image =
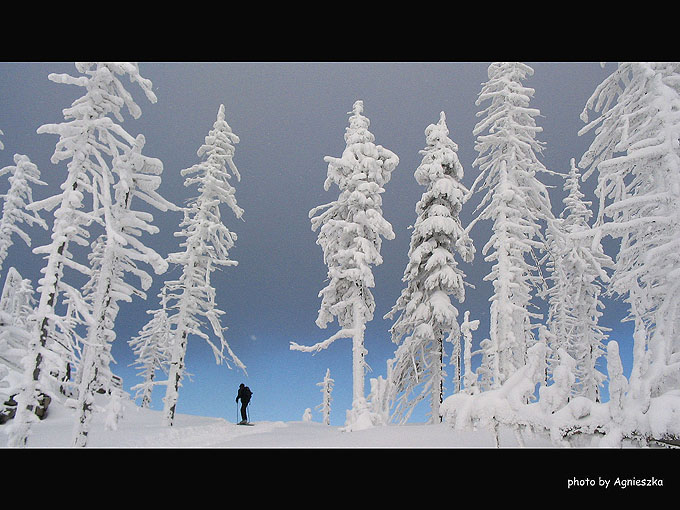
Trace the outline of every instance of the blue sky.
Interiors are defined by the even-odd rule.
[[[315,323],[327,271],[308,218],[309,209],[336,199],[337,189],[323,190],[327,167],[323,156],[340,156],[345,146],[344,134],[353,102],[361,98],[376,142],[396,153],[401,160],[383,194],[383,215],[392,225],[397,238],[382,243],[383,265],[374,269],[377,310],[366,332],[367,361],[372,370],[365,381],[368,392],[370,378],[385,375],[386,363],[396,348],[389,338],[390,321],[382,320],[400,294],[416,203],[424,190],[413,179],[425,144],[424,129],[445,112],[451,139],[459,145],[458,155],[465,169],[464,184],[470,186],[476,175],[473,129],[482,106],[474,105],[482,85],[487,79],[488,62],[234,62],[140,62],[140,73],[151,81],[159,102],[150,104],[135,84],[128,87],[144,113],[138,121],[127,117],[123,125],[130,134],[145,134],[144,154],[162,159],[164,166],[161,194],[180,206],[197,192],[184,186],[180,171],[198,162],[196,152],[215,121],[220,103],[225,105],[227,122],[240,139],[234,159],[243,179],[235,184],[238,203],[245,210],[243,222],[225,208],[222,221],[240,237],[229,255],[240,263],[213,276],[228,343],[247,367],[247,374],[216,364],[207,346],[198,338],[190,339],[187,357],[188,376],[181,387],[177,412],[236,419],[236,390],[242,381],[253,389],[252,420],[299,420],[308,407],[318,422],[322,416],[314,409],[321,401],[320,382],[329,368],[334,382],[331,424],[342,425],[351,403],[351,341],[339,339],[330,348],[315,355],[288,350],[290,341],[310,345],[335,333],[336,323],[321,331]],[[36,200],[54,194],[65,177],[65,166],[50,163],[57,137],[35,134],[41,124],[63,122],[62,110],[83,94],[81,88],[53,83],[46,78],[50,72],[77,74],[73,63],[47,62],[36,63],[0,62],[0,128],[5,149],[0,152],[0,166],[11,165],[14,153],[28,154],[49,186],[33,190]],[[592,133],[579,138],[580,114],[589,96],[614,68],[615,64],[552,62],[528,63],[536,73],[523,84],[536,90],[531,106],[542,112],[536,123],[544,129],[537,138],[546,144],[540,159],[551,171],[568,172],[570,158],[579,159],[592,140]],[[114,347],[114,371],[123,378],[126,389],[138,383],[127,342],[148,320],[144,310],[158,308],[157,294],[164,280],[178,277],[179,268],[157,277],[146,302],[137,301],[121,307]],[[479,253],[489,235],[489,225],[480,222],[472,232],[478,254],[472,264],[460,263],[473,286],[459,310],[483,321],[474,338],[479,343],[488,333],[490,284],[482,280],[490,268]],[[182,215],[156,212],[153,219],[162,231],[146,241],[163,255],[179,250],[175,233]],[[0,274],[2,281],[11,265],[36,284],[43,261],[17,240]],[[620,324],[626,310],[622,302],[609,302],[603,322],[614,330],[610,337],[618,341],[627,367],[631,349],[629,324]],[[561,213],[563,193],[561,182],[551,180],[553,212]],[[469,223],[480,197],[476,194],[462,211],[463,225]],[[47,243],[49,233],[35,229],[34,247]],[[593,176],[583,187],[590,200],[595,182]],[[154,408],[161,409],[163,390],[154,394]],[[416,411],[411,421],[424,421],[425,408]],[[447,396],[454,386],[448,378]],[[1,193],[9,185],[0,181]]]

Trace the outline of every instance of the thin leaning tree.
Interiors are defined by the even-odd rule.
[[[233,161],[235,145],[239,140],[226,121],[224,105],[220,105],[217,118],[203,145],[197,151],[198,157],[206,160],[181,171],[186,177],[184,186],[198,186],[199,195],[189,203],[180,226],[182,230],[174,235],[186,238],[180,245],[185,251],[169,254],[168,262],[182,266],[182,274],[178,280],[166,282],[168,321],[172,330],[172,340],[168,347],[170,355],[166,393],[164,398],[163,423],[168,426],[173,426],[181,383],[185,370],[185,360],[188,340],[191,334],[202,338],[208,343],[218,364],[232,360],[234,364],[245,372],[246,367],[233,352],[224,337],[219,317],[225,313],[217,308],[215,302],[216,292],[210,281],[211,274],[219,267],[235,266],[239,263],[229,258],[229,250],[234,246],[237,236],[224,225],[221,218],[220,206],[225,203],[240,220],[244,212],[237,204],[234,187],[228,181],[233,177],[240,181],[240,175]],[[212,332],[219,341],[219,346],[211,341],[209,333],[203,331],[203,320],[208,321]]]
[[[323,186],[327,191],[333,183],[341,190],[337,201],[311,209],[309,214],[313,230],[319,230],[317,242],[323,249],[325,262],[328,268],[328,284],[320,293],[322,300],[316,324],[323,329],[336,318],[341,329],[326,340],[311,346],[302,346],[292,341],[289,349],[305,352],[316,352],[326,348],[339,338],[352,339],[353,393],[352,409],[347,414],[347,427],[351,428],[370,413],[365,396],[364,383],[366,368],[364,338],[366,323],[373,319],[375,304],[371,289],[375,284],[371,266],[383,263],[380,253],[382,238],[394,239],[391,224],[382,217],[382,193],[399,161],[394,153],[375,143],[375,137],[369,130],[370,120],[363,115],[363,101],[359,100],[354,103],[345,134],[346,147],[340,158],[325,156],[324,161],[328,163],[327,178]]]
[[[133,200],[154,204],[161,212],[176,208],[157,194],[163,166],[159,159],[142,156],[141,151],[145,138],[139,134],[130,148],[114,159],[112,168],[119,180],[113,186],[113,197],[107,187],[103,187],[102,207],[106,231],[93,242],[90,256],[91,276],[84,288],[84,296],[90,307],[90,316],[78,371],[78,397],[77,408],[79,416],[74,435],[74,446],[86,446],[95,405],[94,400],[96,392],[104,390],[113,396],[113,401],[120,397],[120,391],[114,382],[115,377],[110,368],[112,360],[111,348],[116,336],[115,327],[120,301],[131,302],[134,297],[146,300],[145,291],[152,285],[152,277],[141,267],[140,263],[152,268],[157,275],[167,271],[168,264],[156,251],[140,242],[141,233],[154,234],[159,229],[151,224],[151,214],[133,209]],[[139,282],[138,287],[126,280],[128,275],[134,276]]]

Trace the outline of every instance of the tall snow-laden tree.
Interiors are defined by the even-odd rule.
[[[383,263],[380,251],[382,240],[395,238],[392,227],[382,216],[382,193],[399,161],[394,153],[375,143],[375,137],[369,130],[370,120],[363,115],[363,101],[359,100],[354,103],[345,134],[346,147],[340,158],[325,156],[324,161],[328,163],[327,179],[324,184],[325,191],[334,183],[341,192],[336,201],[312,209],[309,214],[313,230],[319,230],[317,242],[323,249],[324,260],[328,268],[328,285],[318,294],[323,298],[316,323],[322,330],[336,318],[341,329],[329,338],[312,346],[303,346],[291,341],[290,350],[315,352],[326,348],[339,338],[352,339],[353,371],[353,408],[347,413],[347,425],[350,430],[360,421],[365,422],[369,413],[364,388],[364,381],[366,368],[364,338],[366,323],[373,319],[375,304],[371,289],[375,284],[371,266]]]
[[[244,212],[237,204],[234,187],[228,181],[233,177],[240,181],[240,175],[233,161],[235,145],[239,140],[226,121],[224,105],[220,105],[217,118],[204,143],[197,151],[198,156],[205,160],[180,172],[186,177],[184,186],[198,186],[199,196],[191,201],[184,211],[184,218],[180,226],[182,230],[174,235],[187,239],[180,245],[185,251],[170,254],[168,258],[170,263],[182,266],[182,274],[178,280],[166,282],[169,317],[169,322],[173,328],[166,394],[164,398],[163,423],[169,426],[173,424],[181,383],[185,370],[185,359],[188,340],[191,334],[203,338],[211,348],[218,364],[232,360],[234,364],[245,372],[245,366],[233,352],[224,337],[219,317],[225,313],[218,309],[215,302],[216,292],[210,282],[211,275],[218,267],[235,266],[238,262],[230,259],[228,251],[234,246],[237,236],[222,223],[220,206],[225,203],[240,220]],[[210,338],[210,334],[203,331],[203,319],[207,320],[213,333],[219,341],[219,347]]]
[[[38,134],[54,134],[60,136],[51,160],[55,165],[67,160],[67,176],[61,187],[62,192],[29,206],[34,210],[55,210],[51,243],[34,249],[34,253],[45,254],[46,261],[38,287],[39,301],[34,314],[35,330],[32,334],[29,350],[32,361],[27,367],[21,390],[17,397],[17,414],[11,429],[10,444],[15,446],[26,445],[33,419],[30,409],[36,406],[41,393],[53,394],[70,376],[70,364],[65,359],[72,346],[63,344],[73,338],[72,324],[79,319],[91,324],[92,316],[90,308],[80,292],[81,283],[71,285],[64,280],[64,269],[72,269],[76,278],[89,278],[93,273],[86,264],[75,260],[70,250],[73,244],[87,248],[89,244],[90,231],[94,226],[107,227],[104,215],[107,203],[102,194],[114,181],[114,174],[110,163],[117,157],[128,151],[136,140],[109,116],[123,122],[122,107],[137,119],[142,112],[118,77],[125,76],[140,86],[148,99],[155,103],[156,98],[151,89],[152,83],[141,76],[136,63],[76,63],[76,68],[83,75],[76,77],[65,74],[51,74],[47,77],[54,82],[85,88],[85,94],[62,111],[66,122],[59,124],[46,124],[38,128]],[[68,307],[66,315],[61,314],[57,307],[61,304]]]
[[[528,348],[534,343],[531,319],[541,317],[530,310],[532,294],[538,287],[535,250],[543,249],[544,245],[541,235],[541,225],[552,217],[548,192],[536,174],[549,172],[537,158],[543,146],[535,137],[542,129],[536,125],[534,118],[540,114],[539,110],[528,106],[535,90],[523,86],[521,81],[534,73],[530,67],[521,63],[492,63],[488,69],[489,81],[484,84],[476,104],[491,102],[478,116],[486,117],[475,126],[473,133],[478,137],[475,147],[479,154],[473,164],[481,169],[471,189],[488,190],[476,210],[482,209],[477,218],[468,226],[468,231],[480,219],[493,220],[493,234],[482,251],[486,261],[493,262],[492,272],[484,279],[493,282],[489,339],[482,343],[484,354],[482,365],[488,372],[483,379],[498,388],[520,367],[526,363]]]
[[[156,384],[156,374],[158,370],[167,371],[167,365],[170,360],[168,351],[172,334],[168,318],[166,289],[164,286],[159,295],[161,302],[161,309],[146,312],[153,316],[143,327],[137,336],[128,341],[135,356],[134,365],[140,367],[138,374],[144,381],[133,387],[137,397],[141,398],[141,407],[146,408],[151,404],[153,388]]]
[[[391,329],[393,341],[398,345],[391,374],[396,392],[401,394],[396,411],[406,421],[417,403],[430,396],[430,422],[441,422],[439,408],[443,399],[445,374],[444,367],[444,341],[457,342],[460,336],[457,308],[450,302],[453,295],[461,304],[465,299],[464,274],[456,261],[456,253],[466,262],[471,262],[475,252],[472,242],[461,225],[459,214],[469,191],[461,184],[463,169],[457,155],[458,146],[450,139],[444,112],[441,112],[439,122],[428,126],[425,132],[427,147],[421,151],[423,158],[414,174],[416,181],[426,189],[416,207],[417,216],[410,242],[409,260],[402,279],[407,284],[393,308],[385,317],[390,318],[400,314]],[[419,386],[421,391],[412,399],[408,398]]]
[[[581,130],[580,135],[596,127],[594,140],[578,165],[585,169],[584,179],[597,170],[598,183],[596,190],[600,203],[597,225],[603,233],[621,241],[611,282],[612,290],[625,298],[630,307],[630,314],[635,323],[633,341],[633,364],[629,382],[629,396],[639,401],[644,411],[649,405],[651,399],[680,388],[680,116],[680,63],[620,63],[618,68],[597,87],[583,111],[582,119],[588,123],[588,109],[600,115]]]
[[[139,238],[144,233],[152,234],[158,232],[158,228],[149,223],[154,219],[150,213],[132,210],[133,198],[152,204],[162,211],[176,208],[159,196],[157,189],[161,182],[162,164],[159,159],[143,156],[144,137],[139,135],[131,146],[113,158],[112,170],[119,178],[113,186],[113,198],[105,176],[102,185],[102,208],[105,233],[95,240],[90,258],[91,278],[84,288],[85,297],[89,304],[91,321],[88,326],[78,373],[78,398],[77,409],[80,414],[76,428],[74,442],[75,446],[85,446],[94,404],[95,392],[102,390],[115,394],[119,389],[112,383],[114,377],[110,370],[112,344],[116,337],[114,328],[119,309],[119,301],[130,302],[135,296],[146,300],[145,290],[149,288],[153,278],[137,265],[142,262],[153,268],[156,274],[163,274],[169,265],[158,253],[143,244]],[[131,275],[139,280],[140,289],[125,279],[126,275]]]
[[[585,201],[579,185],[580,173],[572,158],[570,171],[563,187],[568,193],[564,200],[565,207],[560,218],[550,222],[546,231],[550,254],[549,262],[552,284],[547,293],[549,308],[547,323],[552,335],[551,350],[556,354],[561,347],[574,361],[574,384],[570,389],[573,396],[579,395],[600,402],[600,389],[606,376],[595,367],[605,352],[606,328],[598,324],[604,307],[601,298],[605,285],[609,280],[606,270],[614,266],[611,258],[604,253],[598,232],[590,227],[589,222],[592,216],[591,203]]]
[[[7,255],[9,247],[13,244],[12,235],[16,233],[30,248],[31,244],[31,236],[22,229],[20,224],[25,223],[31,226],[35,224],[47,229],[47,225],[36,211],[29,213],[26,207],[33,203],[32,190],[31,185],[46,185],[40,178],[40,173],[36,165],[25,155],[14,154],[14,165],[0,169],[0,176],[10,173],[9,181],[10,187],[6,194],[0,196],[4,200],[2,212],[0,219],[0,270]]]

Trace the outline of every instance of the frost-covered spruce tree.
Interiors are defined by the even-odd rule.
[[[339,338],[352,339],[353,369],[353,403],[347,417],[348,430],[360,422],[365,423],[370,415],[364,389],[364,381],[366,368],[364,338],[366,323],[373,319],[375,304],[371,289],[375,284],[371,266],[383,263],[380,253],[383,238],[392,239],[394,234],[390,223],[383,218],[381,194],[399,160],[394,153],[375,143],[375,137],[369,130],[370,120],[363,115],[363,101],[359,100],[354,103],[345,134],[346,147],[340,158],[327,156],[323,159],[328,163],[327,177],[324,186],[327,191],[333,183],[341,190],[337,201],[314,208],[309,212],[313,230],[319,230],[317,242],[323,249],[329,283],[320,293],[322,300],[316,324],[323,329],[336,318],[341,329],[329,338],[312,346],[303,346],[291,341],[290,350],[315,352],[326,348]]]
[[[166,288],[163,287],[159,296],[162,308],[146,312],[153,316],[143,327],[137,336],[130,339],[129,344],[135,356],[134,365],[140,368],[138,374],[143,380],[143,382],[131,388],[136,391],[136,398],[141,398],[141,407],[148,408],[151,403],[152,392],[155,385],[156,374],[158,370],[167,371],[167,365],[170,360],[168,351],[172,333],[168,318]]]
[[[323,381],[317,384],[317,386],[321,386],[321,390],[323,397],[322,402],[319,406],[315,407],[322,412],[323,418],[323,423],[330,426],[330,417],[331,405],[332,397],[331,397],[334,381],[330,376],[330,370],[328,368]]]
[[[90,262],[92,270],[90,279],[84,288],[85,297],[90,307],[91,312],[78,373],[78,398],[77,409],[80,413],[73,442],[77,446],[86,446],[89,424],[93,411],[95,392],[103,390],[111,394],[119,391],[112,382],[114,377],[110,370],[112,344],[116,337],[114,328],[119,309],[119,301],[131,302],[135,296],[145,300],[147,295],[143,292],[151,286],[152,278],[147,272],[139,267],[140,262],[152,268],[157,275],[166,271],[168,264],[155,250],[144,245],[139,238],[143,233],[152,234],[158,232],[158,228],[149,223],[154,219],[150,213],[133,210],[133,199],[152,204],[162,211],[176,208],[156,192],[160,184],[163,166],[159,159],[143,156],[144,137],[140,134],[126,151],[113,158],[112,170],[119,178],[113,186],[113,198],[104,178],[101,202],[105,231],[93,244]],[[139,288],[125,278],[128,274],[139,281]]]
[[[180,225],[183,229],[175,236],[187,238],[181,245],[185,251],[169,254],[168,262],[182,266],[182,274],[178,280],[166,282],[169,318],[173,330],[166,393],[164,398],[163,421],[165,425],[172,426],[174,419],[181,381],[185,371],[185,359],[188,340],[191,334],[203,338],[211,348],[217,363],[232,361],[245,372],[245,366],[233,352],[224,338],[220,318],[224,313],[216,307],[215,300],[216,292],[210,282],[211,273],[219,267],[238,265],[237,261],[229,259],[229,252],[238,237],[222,223],[220,205],[226,204],[238,219],[242,218],[243,211],[237,204],[234,187],[228,181],[233,177],[240,181],[240,175],[233,161],[235,145],[239,140],[226,121],[224,105],[220,105],[217,118],[204,143],[197,151],[199,158],[205,157],[204,161],[180,172],[186,177],[184,186],[198,186],[199,196],[191,201],[184,211],[184,218]],[[203,318],[209,322],[212,332],[220,342],[219,347],[210,339],[210,335],[202,330]]]
[[[410,242],[409,259],[402,279],[407,284],[393,308],[385,317],[391,318],[399,314],[391,329],[393,341],[398,345],[391,374],[399,397],[396,411],[406,422],[417,402],[430,397],[430,422],[441,422],[439,408],[443,399],[445,374],[444,367],[444,341],[457,342],[460,336],[457,308],[451,303],[451,295],[462,303],[465,297],[464,274],[456,261],[456,254],[469,263],[475,254],[472,242],[461,225],[459,214],[469,191],[461,184],[463,169],[457,155],[458,146],[449,138],[444,112],[441,112],[439,122],[428,126],[425,132],[427,147],[421,151],[423,158],[414,174],[416,181],[426,189],[416,207],[417,216]],[[411,393],[417,393],[415,398],[409,399]]]
[[[578,165],[585,169],[584,178],[597,171],[598,182],[596,192],[600,202],[598,225],[604,234],[621,240],[611,281],[612,290],[625,298],[630,307],[631,317],[635,322],[632,369],[629,382],[629,396],[640,402],[643,410],[647,409],[652,398],[680,389],[680,116],[680,63],[620,63],[618,68],[598,86],[583,111],[582,119],[588,123],[587,111],[592,110],[600,115],[581,130],[582,134],[596,127],[594,140]]]
[[[32,190],[31,185],[46,185],[40,178],[40,173],[36,165],[25,155],[14,154],[14,165],[0,169],[0,176],[10,173],[9,181],[10,187],[6,194],[0,196],[4,200],[2,212],[0,219],[0,270],[7,255],[9,247],[13,244],[12,235],[16,233],[30,248],[31,244],[31,236],[22,229],[20,224],[25,223],[31,226],[35,224],[47,229],[47,225],[36,211],[29,213],[27,206],[33,203]]]
[[[550,268],[552,284],[547,293],[549,308],[547,323],[552,335],[551,350],[556,354],[561,347],[575,361],[574,370],[575,381],[570,394],[582,396],[600,402],[600,389],[606,377],[595,367],[605,352],[606,328],[598,324],[604,307],[601,298],[605,284],[610,280],[606,271],[614,265],[612,259],[605,254],[601,244],[598,231],[592,229],[589,224],[592,214],[590,202],[585,202],[579,183],[580,173],[572,158],[570,171],[563,187],[568,193],[564,200],[565,207],[560,218],[549,223],[546,236],[550,250]],[[552,371],[553,363],[549,363],[549,370]]]
[[[57,337],[68,339],[73,338],[73,332],[68,330],[75,318],[60,313],[57,307],[60,303],[68,306],[78,320],[91,321],[91,311],[80,291],[80,284],[70,285],[63,278],[65,268],[73,270],[76,275],[91,277],[91,270],[87,264],[75,260],[69,248],[73,244],[88,248],[91,228],[95,225],[106,225],[102,212],[102,192],[115,181],[110,161],[133,146],[135,140],[109,116],[123,122],[121,110],[124,106],[134,118],[139,117],[142,112],[117,76],[125,76],[140,86],[149,100],[155,102],[156,98],[151,89],[151,83],[139,74],[138,66],[133,63],[86,63],[76,63],[76,68],[83,75],[76,77],[65,74],[51,74],[47,77],[53,82],[84,87],[86,93],[62,111],[66,122],[58,124],[46,124],[38,128],[38,134],[54,134],[60,136],[51,160],[55,165],[68,160],[66,178],[61,187],[61,193],[32,204],[32,210],[55,210],[50,244],[34,249],[34,253],[44,254],[46,261],[38,287],[39,300],[33,319],[36,325],[29,347],[31,362],[27,367],[21,390],[17,397],[17,414],[11,431],[10,444],[17,446],[26,444],[34,418],[30,409],[36,407],[41,392],[51,395],[70,377],[70,367],[66,357],[70,348],[64,349]]]
[[[521,63],[492,63],[488,69],[489,81],[484,84],[476,104],[491,102],[478,116],[485,116],[475,127],[477,157],[473,165],[479,167],[480,172],[471,189],[488,190],[476,210],[482,209],[478,216],[469,226],[468,231],[480,218],[493,221],[493,234],[482,251],[486,261],[493,262],[492,272],[484,278],[493,282],[493,293],[491,300],[489,342],[483,342],[484,358],[482,364],[488,372],[484,378],[495,387],[502,385],[512,373],[525,364],[527,349],[533,344],[532,319],[541,317],[530,310],[532,295],[538,287],[534,250],[544,249],[541,237],[541,225],[552,217],[550,202],[547,189],[537,177],[537,173],[549,172],[537,158],[543,147],[535,136],[541,130],[533,119],[541,112],[528,106],[535,90],[523,86],[521,81],[534,73],[530,67]]]

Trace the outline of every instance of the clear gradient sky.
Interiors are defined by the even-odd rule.
[[[367,361],[373,371],[367,374],[366,391],[370,390],[369,378],[386,374],[386,363],[396,348],[389,336],[391,321],[382,319],[400,295],[416,204],[424,190],[413,177],[425,145],[424,129],[443,113],[465,171],[464,185],[470,186],[476,176],[473,128],[478,121],[476,99],[487,76],[488,62],[234,62],[140,62],[140,74],[151,81],[159,102],[151,105],[135,84],[127,86],[144,113],[138,121],[127,117],[123,125],[131,135],[143,134],[147,140],[143,153],[163,160],[164,170],[160,194],[179,205],[196,195],[196,188],[184,188],[180,171],[198,162],[197,151],[215,121],[220,104],[224,104],[227,122],[240,139],[234,159],[243,179],[234,183],[238,203],[244,210],[244,221],[237,220],[228,208],[223,208],[223,221],[239,238],[229,255],[240,264],[217,272],[212,279],[230,346],[246,365],[248,374],[216,364],[208,347],[200,338],[190,338],[187,358],[188,376],[181,387],[177,412],[237,420],[236,391],[242,381],[253,389],[252,421],[300,420],[306,408],[312,408],[314,421],[320,421],[321,383],[328,368],[334,381],[331,424],[344,425],[345,411],[351,407],[351,341],[342,339],[316,355],[289,350],[290,341],[310,345],[335,333],[337,322],[322,331],[315,324],[327,270],[308,217],[309,209],[337,199],[338,189],[323,190],[327,167],[323,156],[340,156],[345,146],[343,137],[353,103],[360,98],[377,143],[396,153],[401,160],[383,194],[383,215],[392,225],[397,238],[382,243],[383,265],[374,268],[376,313],[366,332]],[[62,110],[83,94],[81,88],[49,82],[48,73],[78,74],[73,63],[47,62],[36,63],[0,62],[0,128],[5,149],[0,152],[0,168],[12,164],[15,152],[27,155],[36,164],[48,186],[34,189],[35,200],[54,194],[65,177],[65,164],[51,164],[57,136],[35,134],[41,124],[63,122]],[[536,73],[523,84],[536,90],[531,106],[540,110],[538,139],[546,144],[540,159],[549,170],[567,173],[570,158],[579,159],[592,140],[592,133],[579,137],[581,111],[598,84],[616,67],[614,63],[527,62]],[[174,268],[157,277],[146,302],[122,303],[117,325],[113,370],[123,378],[126,390],[138,382],[127,341],[149,320],[144,310],[158,308],[157,294],[164,280],[177,278],[181,270]],[[482,323],[474,338],[476,345],[488,335],[490,283],[482,281],[491,269],[480,253],[490,234],[490,225],[480,222],[472,232],[477,252],[473,264],[460,263],[474,289],[468,289],[465,303],[456,304],[462,317],[465,310]],[[36,284],[44,262],[17,239],[0,273],[3,282],[10,265]],[[163,255],[179,250],[176,232],[182,214],[154,212],[154,222],[162,231],[146,241]],[[620,324],[627,311],[621,302],[609,302],[603,322],[612,329],[611,338],[618,341],[628,371],[631,348],[629,323]],[[551,197],[555,215],[562,211],[563,185],[554,178],[543,182],[556,186]],[[481,195],[476,194],[462,211],[463,226],[469,224]],[[35,227],[33,247],[47,243],[49,233]],[[588,199],[593,200],[594,176],[583,186]],[[162,409],[163,389],[154,393],[154,409]],[[424,421],[427,410],[421,406],[410,421]],[[453,389],[449,369],[446,397]],[[2,194],[9,186],[6,180],[0,182]],[[51,226],[53,217],[41,213]]]

